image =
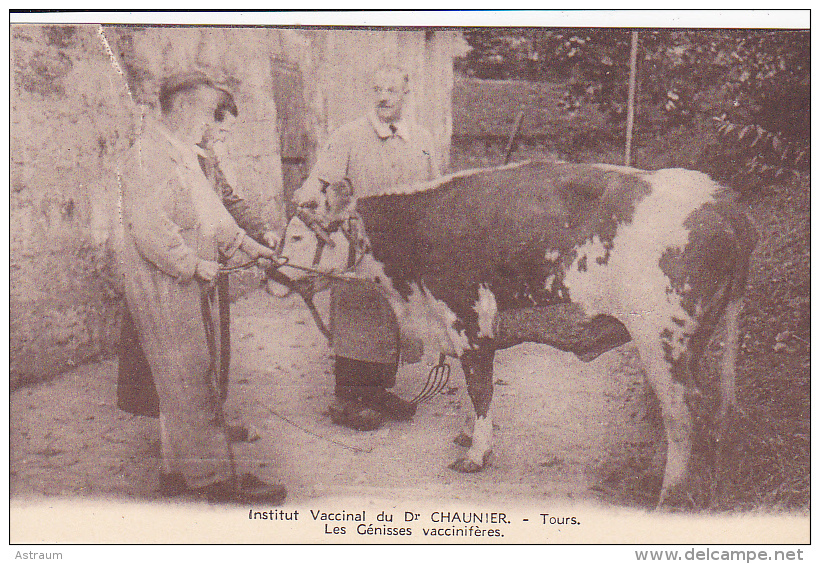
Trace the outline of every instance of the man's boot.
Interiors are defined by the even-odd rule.
[[[236,484],[228,481],[219,482],[200,488],[189,488],[181,474],[177,473],[166,474],[160,473],[160,494],[164,497],[175,497],[182,496],[199,500],[203,500],[213,503],[263,503],[277,505],[284,503],[287,493],[285,486],[278,484],[270,484],[251,474],[245,474],[240,477]]]
[[[236,484],[229,482],[219,482],[201,488],[191,489],[186,493],[197,499],[206,500],[211,503],[239,503],[248,504],[261,503],[273,505],[279,505],[284,502],[287,494],[285,487],[279,484],[270,484],[251,474],[244,474],[238,479]]]
[[[403,399],[384,388],[376,387],[370,389],[364,397],[364,402],[391,419],[399,421],[406,421],[411,419],[415,415],[417,406],[409,401]]]
[[[362,363],[360,369],[365,375],[362,380],[368,383],[361,390],[363,402],[388,418],[399,421],[410,420],[415,414],[417,406],[386,389],[395,385],[398,363],[385,364],[372,362]]]
[[[328,407],[327,412],[333,423],[361,431],[368,431],[380,428],[384,420],[383,415],[362,401],[367,388],[364,384],[367,375],[361,370],[364,363],[355,360],[336,356],[334,370],[336,384],[335,389],[336,401]]]

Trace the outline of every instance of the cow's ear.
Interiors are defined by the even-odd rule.
[[[352,181],[348,178],[344,178],[339,188],[341,191],[339,196],[348,199],[352,197],[353,193]]]

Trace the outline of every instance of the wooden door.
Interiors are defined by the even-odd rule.
[[[277,124],[280,137],[280,148],[283,182],[283,197],[288,219],[296,212],[292,199],[294,191],[299,188],[307,177],[315,159],[315,146],[308,133],[306,123],[306,105],[304,101],[302,74],[297,64],[274,57],[272,63],[273,93],[277,111]]]

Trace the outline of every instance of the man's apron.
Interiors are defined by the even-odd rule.
[[[372,282],[360,280],[334,281],[331,289],[330,318],[333,351],[335,355],[362,361],[386,364],[395,364],[398,358],[399,342],[399,327],[394,311]]]

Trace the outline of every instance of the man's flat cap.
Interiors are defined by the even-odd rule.
[[[173,74],[167,77],[161,84],[161,92],[173,92],[190,89],[202,85],[218,88],[212,79],[203,72],[198,70],[193,71],[187,71]]]

